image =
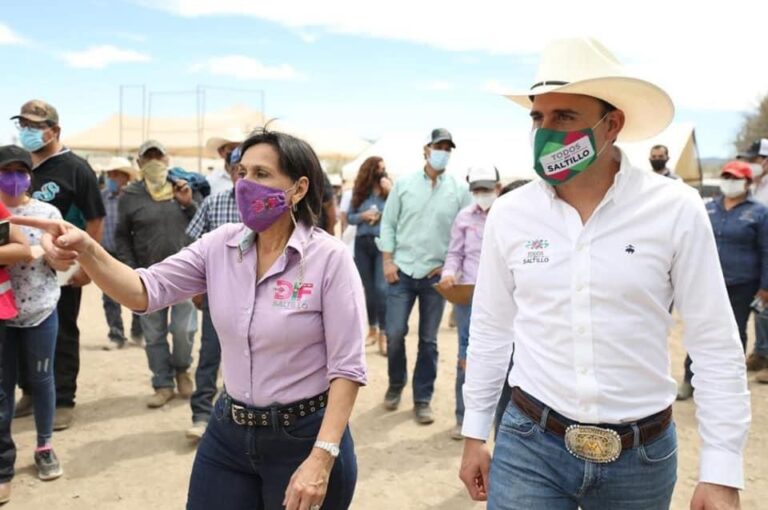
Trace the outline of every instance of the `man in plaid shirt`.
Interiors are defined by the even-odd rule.
[[[186,431],[186,436],[195,443],[201,439],[212,413],[213,401],[217,391],[217,378],[221,355],[218,336],[211,319],[207,296],[201,295],[192,300],[203,312],[201,340],[198,364],[195,376],[196,388],[190,399],[193,425]],[[237,223],[241,222],[235,198],[235,190],[234,188],[208,196],[199,208],[186,229],[186,234],[195,241],[204,234],[210,232],[227,223]],[[238,180],[237,167],[240,157],[240,150],[237,146],[226,158],[225,168],[234,183]]]

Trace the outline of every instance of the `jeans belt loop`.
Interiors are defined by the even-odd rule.
[[[272,429],[274,432],[278,432],[280,427],[279,426],[279,422],[278,409],[275,407],[271,407],[270,410],[270,416]]]
[[[633,440],[633,448],[636,448],[640,446],[640,442],[641,438],[640,430],[636,422],[631,423],[631,425],[633,432],[634,435]]]
[[[540,428],[541,428],[546,431],[547,427],[546,426],[550,409],[549,407],[545,406],[544,406],[542,411],[541,418],[539,424]]]

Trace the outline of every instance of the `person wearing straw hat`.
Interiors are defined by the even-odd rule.
[[[671,408],[677,392],[671,373],[667,338],[674,322],[670,311],[672,302],[685,324],[684,342],[691,356],[701,442],[699,482],[691,503],[691,509],[739,508],[739,491],[744,485],[743,451],[751,417],[743,352],[722,275],[713,233],[703,202],[693,188],[633,166],[615,142],[647,139],[662,131],[673,119],[674,107],[668,94],[652,83],[626,75],[620,63],[602,44],[590,38],[558,40],[544,50],[533,86],[525,92],[505,96],[531,111],[534,169],[541,178],[499,198],[488,216],[473,303],[464,398],[466,408],[462,432],[466,438],[460,475],[473,500],[488,500],[488,509],[668,509],[676,480],[677,444]],[[501,422],[493,457],[484,444],[491,430],[497,400],[506,376],[513,393]],[[512,352],[515,360],[508,375],[507,370]]]
[[[206,143],[206,149],[209,154],[219,156],[224,162],[224,168],[219,167],[213,170],[207,179],[211,187],[211,196],[233,188],[231,176],[231,170],[229,166],[229,161],[231,154],[236,147],[242,143],[242,139],[234,140],[223,137],[210,137]]]
[[[114,257],[116,253],[115,238],[115,231],[118,219],[118,202],[129,182],[138,180],[138,171],[126,157],[112,157],[101,168],[106,175],[106,185],[102,192],[102,199],[106,210],[101,245]],[[103,292],[102,299],[104,312],[109,330],[108,335],[109,342],[104,348],[105,350],[122,349],[125,345],[127,340],[125,336],[122,315],[122,307]],[[142,330],[139,315],[132,314],[131,329],[131,338],[136,344],[140,344],[142,340]]]

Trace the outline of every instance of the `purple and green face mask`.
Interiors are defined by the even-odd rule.
[[[26,192],[31,187],[31,178],[28,172],[8,171],[0,172],[0,191],[10,196],[17,197]]]

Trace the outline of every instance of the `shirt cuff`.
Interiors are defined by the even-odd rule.
[[[744,476],[743,455],[718,449],[704,448],[700,454],[700,474],[699,481],[714,484],[740,489],[744,489]]]
[[[380,237],[375,238],[375,243],[378,248],[380,252],[394,253],[394,242],[388,241]]]
[[[494,413],[488,413],[470,410],[467,409],[464,416],[462,428],[462,435],[466,437],[487,441],[493,423]]]

